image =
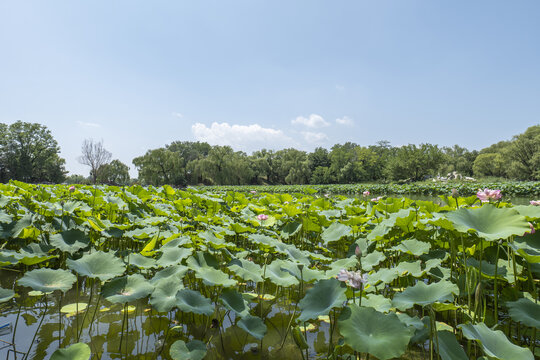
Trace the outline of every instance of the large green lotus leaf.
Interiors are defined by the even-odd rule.
[[[126,266],[122,261],[111,253],[107,252],[97,251],[90,254],[83,255],[80,259],[76,260],[67,259],[66,262],[68,267],[80,275],[92,278],[98,278],[103,282],[111,279],[115,277],[120,276],[124,273]]]
[[[326,246],[329,242],[339,241],[342,237],[348,236],[352,232],[352,228],[346,225],[342,224],[338,222],[334,222],[327,228],[322,232],[321,237]]]
[[[382,261],[386,259],[386,256],[381,252],[378,251],[374,251],[371,253],[364,255],[361,260],[362,269],[365,271],[370,271]]]
[[[251,234],[248,236],[248,240],[258,245],[262,245],[263,247],[274,248],[279,242],[278,240],[269,236],[264,235],[260,234]]]
[[[186,344],[183,340],[176,340],[171,346],[169,350],[169,354],[173,360],[202,360],[206,356],[207,350],[206,344],[204,342],[197,340],[193,340]]]
[[[301,299],[298,305],[301,311],[298,321],[305,321],[316,318],[321,315],[327,315],[333,307],[341,307],[347,298],[345,294],[347,288],[339,281],[333,278],[319,281],[310,289],[306,293],[303,299]]]
[[[380,281],[385,284],[389,284],[390,283],[399,277],[399,274],[397,268],[382,268],[375,272],[371,274],[370,274],[368,279],[368,283],[372,285],[375,285]]]
[[[520,322],[525,325],[530,327],[534,327],[540,329],[540,305],[526,298],[522,298],[518,300],[513,302],[507,302],[506,304],[509,309],[509,314],[512,319],[517,322]]]
[[[220,296],[220,299],[225,308],[235,313],[241,317],[244,317],[248,315],[250,309],[247,302],[240,293],[235,290],[231,289],[224,289]]]
[[[184,287],[180,279],[173,276],[163,279],[157,283],[151,296],[149,302],[158,312],[169,312],[175,307],[177,302],[176,295],[180,289],[184,288]]]
[[[511,359],[514,360],[534,360],[534,357],[532,353],[529,349],[520,347],[509,341],[502,331],[498,330],[492,330],[483,323],[479,323],[475,325],[469,323],[465,324],[460,324],[456,327],[461,328],[464,336],[468,339],[477,341],[487,356],[498,359],[505,360]]]
[[[403,292],[395,294],[392,302],[395,307],[400,310],[403,311],[412,307],[416,304],[423,306],[436,302],[449,302],[453,301],[453,294],[459,295],[459,289],[457,285],[449,281],[444,280],[439,282],[426,285],[423,281],[419,281],[415,286],[406,288]]]
[[[77,343],[72,345],[67,348],[62,349],[58,349],[51,355],[50,360],[86,360],[90,359],[91,353],[90,347],[84,343]]]
[[[83,248],[87,247],[90,241],[89,237],[84,231],[77,229],[72,229],[51,235],[50,236],[50,244],[64,252],[72,254]]]
[[[196,270],[200,268],[211,267],[215,269],[219,269],[220,265],[216,257],[211,254],[207,252],[198,251],[190,257],[189,257],[187,261],[187,265],[193,270],[197,271]]]
[[[195,276],[200,279],[206,284],[212,286],[220,286],[229,287],[237,285],[237,281],[228,277],[230,276],[219,270],[215,269],[211,267],[201,267],[195,270]],[[193,258],[188,258],[188,267],[191,265],[189,260]]]
[[[257,283],[263,281],[262,277],[263,271],[261,267],[257,264],[251,261],[243,259],[234,259],[229,263],[228,268],[238,276],[246,281],[252,281]]]
[[[443,330],[441,331],[437,331],[437,335],[439,354],[442,360],[469,360],[464,350],[459,343],[453,333],[447,330]]]
[[[421,262],[422,261],[418,260],[414,262],[411,262],[401,261],[395,269],[399,275],[400,276],[412,275],[414,277],[421,277],[424,272],[421,268]]]
[[[291,221],[287,223],[283,227],[281,231],[281,237],[284,239],[288,239],[293,236],[300,232],[302,228],[302,224],[299,222],[295,221]]]
[[[151,294],[154,288],[141,274],[134,274],[113,279],[102,287],[102,296],[112,303],[125,303],[143,298]]]
[[[392,228],[397,225],[398,219],[405,219],[405,221],[399,224],[408,224],[415,216],[415,212],[410,209],[401,209],[395,213],[391,213],[388,217],[384,219],[378,224],[373,229],[367,236],[367,239],[371,241],[377,240],[384,237],[385,235],[389,233]]]
[[[281,269],[286,271],[290,273],[294,276],[299,280],[303,280],[305,282],[309,283],[313,281],[327,278],[324,272],[314,269],[309,268],[303,264],[299,264],[291,261],[283,261],[282,266],[281,264]],[[302,267],[302,270],[299,268]]]
[[[526,217],[529,220],[533,220],[540,219],[540,206],[523,205],[513,206],[512,208],[517,211],[522,215]]]
[[[530,230],[529,225],[525,218],[515,210],[508,208],[498,208],[490,204],[486,204],[479,208],[469,209],[462,208],[452,212],[447,213],[446,217],[453,223],[456,230],[465,233],[472,231],[477,233],[479,237],[489,241],[493,241],[501,239],[505,239],[511,236],[521,235]]]
[[[5,266],[18,264],[19,260],[15,255],[13,251],[8,250],[6,251],[1,251],[0,254],[0,267]]]
[[[15,295],[14,291],[9,289],[5,289],[0,287],[0,303],[3,303],[8,301],[14,297]]]
[[[402,323],[394,313],[384,314],[379,312],[372,308],[362,307],[352,304],[342,310],[341,314],[338,321],[339,331],[344,338],[345,343],[356,351],[363,353],[368,353],[381,360],[384,360],[399,357],[405,353],[408,344],[414,332],[414,328],[408,326]]]
[[[23,277],[17,281],[18,285],[29,287],[36,291],[40,291],[44,293],[49,293],[58,290],[65,292],[71,289],[77,278],[70,271],[59,269],[53,269],[44,268],[40,269],[36,269],[25,273]]]
[[[509,246],[520,256],[524,258],[527,262],[532,263],[540,263],[540,231],[536,231],[534,234],[530,234],[520,237],[516,237],[513,242],[509,242]]]
[[[431,244],[413,239],[408,239],[402,241],[391,249],[394,250],[400,251],[404,253],[409,254],[416,256],[420,256],[420,255],[428,253],[431,247]]]
[[[183,265],[173,265],[175,266],[170,266],[163,269],[159,271],[150,279],[150,283],[155,285],[161,281],[170,278],[182,279],[188,270],[188,267]]]
[[[481,268],[483,276],[493,279],[495,278],[495,272],[497,272],[497,278],[504,279],[507,275],[507,267],[505,266],[500,267],[490,263],[486,261],[482,261]],[[467,266],[473,267],[480,271],[480,263],[477,259],[473,258],[468,258],[466,262]],[[503,261],[502,263],[504,263],[504,259]]]
[[[186,312],[190,312],[198,314],[211,315],[214,313],[214,307],[212,304],[211,300],[203,296],[198,292],[193,290],[185,289],[180,289],[176,295],[177,302],[176,303],[177,307],[182,311]]]
[[[258,317],[250,315],[243,317],[239,322],[238,320],[237,326],[249,333],[251,335],[260,340],[262,339],[267,332],[267,327],[262,319]]]
[[[290,259],[303,264],[305,265],[309,265],[310,261],[308,257],[305,253],[305,252],[295,247],[297,246],[282,243],[278,243],[277,245],[276,243],[276,251],[282,253],[288,257]]]
[[[270,264],[266,268],[265,276],[272,282],[276,285],[280,286],[287,287],[294,285],[299,284],[299,282],[297,278],[293,276],[287,270],[282,270],[282,266],[284,262],[283,260],[275,260]]]
[[[5,250],[0,253],[0,266],[11,265],[15,264],[19,262],[29,266],[37,264],[56,257],[58,256],[54,255],[50,255],[47,253],[54,248],[48,245],[35,243],[33,242],[17,251],[9,250]]]
[[[350,269],[354,267],[358,264],[358,260],[356,256],[350,256],[352,257],[341,259],[340,259],[329,264],[330,269],[326,271],[326,278],[334,277],[343,269]]]
[[[391,309],[392,305],[392,301],[388,298],[387,298],[382,295],[373,294],[369,294],[364,298],[362,300],[362,306],[365,307],[370,307],[380,312],[387,312]]]
[[[157,261],[157,265],[163,267],[180,264],[182,260],[188,257],[192,254],[192,249],[186,248],[181,248],[175,247],[177,248],[172,248],[162,249],[163,254]]]
[[[123,261],[128,262],[129,259],[129,264],[133,265],[139,268],[140,269],[148,269],[153,268],[157,266],[156,261],[155,259],[148,257],[146,257],[138,253],[131,253],[127,259],[126,257]]]

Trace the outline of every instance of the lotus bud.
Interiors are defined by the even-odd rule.
[[[304,264],[297,264],[298,269],[301,271],[303,270],[304,266]]]
[[[362,252],[359,246],[356,246],[355,251],[355,255],[360,258],[362,256]]]
[[[453,188],[451,191],[452,196],[451,194],[451,196],[455,198],[458,198],[459,194],[457,190],[458,189]]]
[[[482,284],[483,283],[479,282],[475,290],[475,302],[476,304],[480,304],[482,293]]]

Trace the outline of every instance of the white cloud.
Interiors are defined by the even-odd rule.
[[[97,128],[101,127],[101,125],[97,123],[88,122],[78,121],[77,122],[80,126],[85,127]]]
[[[320,132],[300,132],[303,136],[305,141],[312,144],[319,144],[324,142],[328,140],[328,136],[324,133]]]
[[[342,85],[338,84],[335,85],[336,90],[340,91],[344,91],[345,89],[346,88]]]
[[[193,134],[196,140],[206,142],[212,145],[229,145],[235,149],[239,149],[247,151],[259,150],[263,148],[268,148],[275,149],[295,145],[293,140],[284,134],[283,131],[270,128],[264,128],[257,124],[245,125],[231,125],[225,122],[221,123],[213,122],[210,127],[200,123],[195,123],[191,128]]]
[[[290,122],[294,125],[299,124],[299,125],[303,125],[309,128],[318,128],[328,126],[331,124],[324,120],[322,116],[316,114],[312,114],[307,117],[300,116]]]
[[[338,118],[335,120],[337,124],[349,126],[352,126],[354,123],[354,121],[350,118],[346,116],[345,116],[341,118]]]
[[[185,116],[181,113],[177,112],[173,112],[172,115],[179,118],[183,118]]]

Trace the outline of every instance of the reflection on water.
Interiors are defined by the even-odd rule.
[[[295,302],[280,303],[275,300],[288,298],[289,291],[271,301],[262,301],[262,308],[258,300],[250,302],[251,313],[264,316],[268,331],[261,342],[235,325],[236,320],[233,313],[225,311],[222,305],[216,304],[216,313],[211,317],[174,310],[168,313],[158,313],[149,306],[146,300],[133,303],[127,308],[120,304],[113,305],[98,296],[100,290],[96,287],[90,300],[90,289],[81,281],[79,294],[73,289],[63,295],[59,292],[43,296],[29,296],[26,288],[15,287],[19,296],[7,303],[0,305],[0,348],[0,359],[23,359],[27,351],[31,348],[28,359],[48,359],[56,349],[66,347],[79,341],[90,345],[93,359],[170,359],[169,346],[177,340],[189,341],[196,339],[209,343],[206,359],[296,359],[303,357],[287,329],[295,310]],[[307,334],[307,340],[310,345],[310,359],[326,358],[329,340],[329,325],[321,321],[317,327]],[[12,271],[0,270],[0,286],[13,289],[16,281],[22,274]],[[90,303],[86,310],[67,314],[60,312],[62,306],[74,303]],[[241,292],[255,291],[247,285],[239,287]],[[277,294],[276,290],[284,291],[273,287],[272,292]],[[217,320],[212,327],[212,318]],[[334,343],[338,340],[334,334]]]

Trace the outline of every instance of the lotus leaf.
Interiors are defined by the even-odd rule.
[[[71,289],[77,278],[70,271],[59,269],[53,269],[43,268],[41,269],[35,269],[24,274],[24,276],[17,281],[18,284],[24,286],[32,288],[33,290],[40,291],[44,293],[49,293],[58,290],[65,292]]]
[[[348,236],[352,232],[352,228],[346,225],[342,224],[338,222],[334,222],[327,228],[321,233],[321,238],[326,246],[328,243],[340,240],[343,237]]]
[[[9,289],[5,289],[0,287],[0,303],[3,303],[8,301],[14,297],[15,295],[14,291]]]
[[[231,289],[224,289],[220,296],[220,299],[225,308],[235,313],[241,317],[246,317],[249,313],[249,309],[247,301],[243,297],[240,293],[235,290]]]
[[[364,271],[368,271],[372,270],[374,266],[376,266],[382,261],[386,259],[386,257],[383,253],[378,251],[374,251],[374,252],[367,254],[366,255],[362,257],[361,262],[362,268]]]
[[[461,328],[464,336],[468,339],[477,341],[487,356],[498,359],[504,360],[508,359],[517,360],[534,360],[534,357],[532,353],[529,349],[520,347],[509,341],[502,331],[498,330],[492,330],[483,323],[479,323],[475,325],[468,323],[459,325],[456,327]]]
[[[540,305],[526,298],[522,298],[518,300],[513,302],[507,302],[506,305],[509,309],[509,314],[511,318],[515,321],[520,322],[527,326],[534,327],[540,330]]]
[[[529,234],[525,236],[521,237],[516,237],[513,242],[509,242],[509,246],[519,255],[524,258],[527,262],[532,263],[540,263],[540,231],[537,231],[533,234]]]
[[[188,270],[187,266],[181,265],[173,265],[175,266],[170,266],[163,269],[159,271],[150,279],[150,283],[154,284],[154,285],[161,281],[162,280],[170,278],[175,278],[180,279],[185,275]]]
[[[179,290],[183,288],[183,284],[179,278],[173,276],[163,279],[157,283],[151,296],[149,302],[158,312],[168,312],[172,310],[176,305],[177,301],[176,296]]]
[[[50,244],[64,252],[72,254],[83,248],[87,247],[90,241],[88,235],[84,231],[77,229],[72,229],[54,234],[50,236]]]
[[[360,307],[354,304],[342,309],[342,311],[338,321],[339,331],[344,338],[345,343],[358,352],[371,354],[381,360],[389,359],[399,357],[405,353],[408,344],[415,330],[402,323],[394,313],[384,314],[379,312],[372,308]]]
[[[188,257],[192,254],[192,249],[185,248],[181,248],[175,247],[177,248],[169,248],[163,249],[163,253],[161,257],[157,261],[156,265],[163,267],[180,264],[182,260]]]
[[[134,274],[113,279],[102,287],[102,296],[112,303],[125,303],[143,298],[151,294],[154,288],[141,274]]]
[[[91,353],[90,347],[86,344],[82,343],[77,343],[72,345],[67,348],[62,349],[58,349],[51,355],[50,360],[86,360],[90,359]]]
[[[204,342],[197,340],[193,340],[186,344],[183,340],[176,340],[171,346],[169,350],[169,354],[173,360],[202,360],[206,356],[207,350],[206,344]]]
[[[367,297],[363,299],[362,300],[362,306],[365,307],[370,307],[380,312],[387,312],[391,309],[392,305],[392,301],[390,299],[386,298],[382,295],[373,294],[369,294],[365,296]]]
[[[274,260],[271,264],[267,266],[265,274],[266,278],[270,279],[273,283],[279,286],[287,287],[298,284],[299,282],[296,277],[292,276],[288,271],[282,270],[282,266],[284,262],[283,260]]]
[[[416,240],[417,239],[408,239],[402,241],[391,249],[416,256],[420,256],[420,255],[428,253],[431,247],[432,246],[428,243]]]
[[[238,259],[234,259],[229,263],[228,268],[237,275],[244,280],[248,281],[252,281],[257,283],[263,281],[262,276],[263,271],[261,267],[257,264],[251,261],[246,260],[236,258]]]
[[[473,231],[480,237],[488,241],[493,241],[506,238],[517,235],[520,236],[530,230],[529,225],[525,218],[515,210],[507,208],[498,208],[490,204],[486,204],[479,208],[472,209],[468,208],[462,208],[452,212],[447,213],[446,216],[454,225],[455,229],[461,232],[466,233]]]
[[[452,332],[447,330],[443,330],[441,331],[437,331],[438,348],[438,352],[442,360],[469,360],[464,350],[461,346]]]
[[[99,251],[97,251],[90,254],[83,255],[80,259],[76,260],[67,259],[66,262],[68,267],[80,275],[92,278],[98,278],[102,281],[107,281],[124,273],[125,269],[124,263],[118,258],[111,253]]]
[[[402,311],[403,311],[412,307],[416,304],[423,306],[436,302],[449,302],[453,301],[453,294],[459,295],[459,289],[457,285],[449,281],[444,280],[427,285],[424,282],[420,281],[413,287],[409,287],[402,292],[395,294],[392,302],[395,307]]]
[[[198,292],[193,290],[185,289],[180,289],[176,295],[177,302],[176,303],[177,307],[182,311],[195,313],[197,314],[212,315],[214,312],[214,307],[212,304],[211,300],[203,296]]]
[[[156,260],[152,259],[154,258],[146,257],[138,253],[133,253],[129,255],[129,257],[124,259],[125,262],[135,266],[139,268],[140,269],[148,269],[153,268],[157,266],[156,261]]]
[[[240,320],[237,324],[237,326],[244,330],[257,339],[261,340],[267,332],[267,327],[262,319],[258,317],[250,315],[247,315]]]
[[[342,306],[346,299],[346,287],[339,281],[333,278],[319,281],[310,289],[306,293],[303,299],[301,299],[298,305],[301,311],[301,313],[297,320],[304,321],[315,319],[321,315],[328,315],[328,314],[332,308]]]

